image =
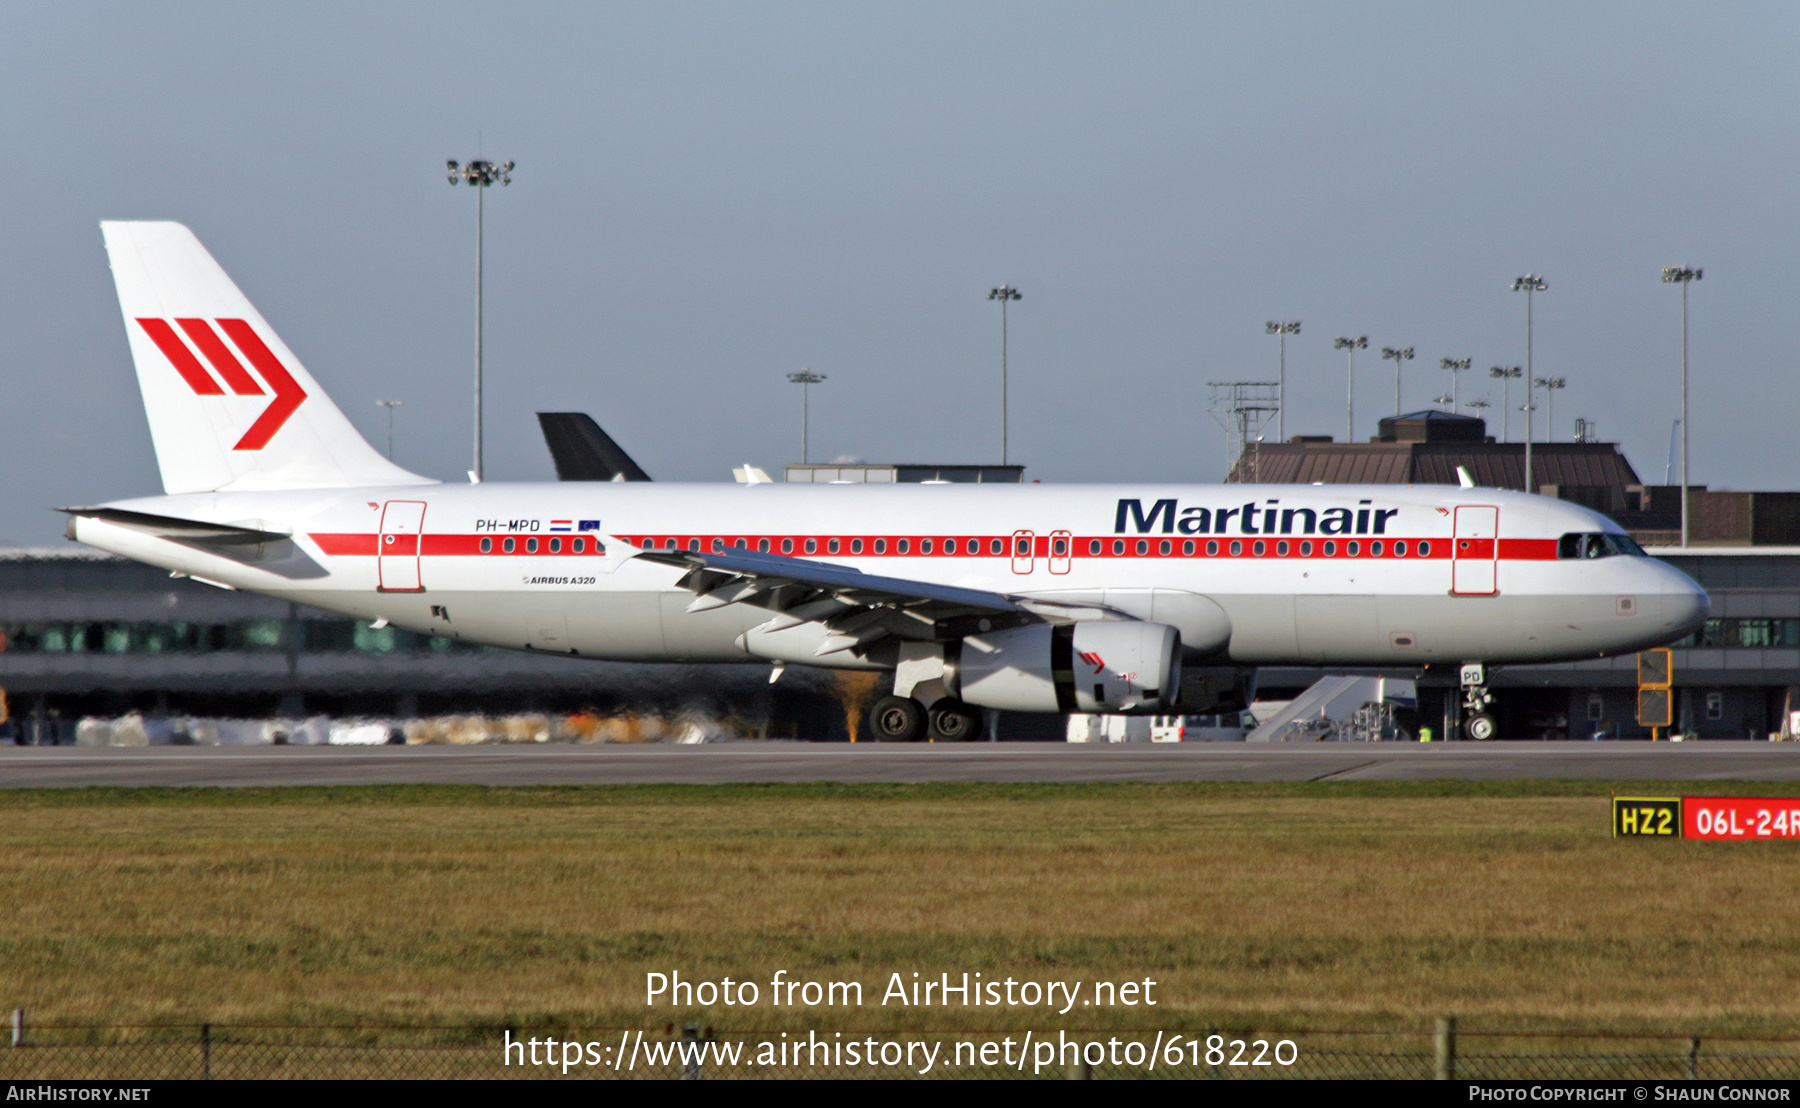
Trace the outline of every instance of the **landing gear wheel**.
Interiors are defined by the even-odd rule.
[[[1477,712],[1467,717],[1464,724],[1465,732],[1471,740],[1480,741],[1486,741],[1494,739],[1497,733],[1497,723],[1490,714],[1483,712]]]
[[[963,742],[973,740],[979,732],[981,720],[978,711],[960,701],[953,699],[944,699],[936,702],[928,711],[929,732],[932,739],[939,742]]]
[[[868,719],[872,735],[878,742],[916,742],[924,736],[926,722],[924,709],[917,701],[907,697],[887,696],[877,701],[870,711]]]

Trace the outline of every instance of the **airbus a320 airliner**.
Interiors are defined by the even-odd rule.
[[[1612,521],[1573,504],[1512,491],[1441,486],[648,484],[642,483],[443,483],[400,469],[369,446],[191,232],[172,221],[101,224],[166,495],[67,509],[73,539],[198,580],[473,643],[599,659],[786,664],[894,671],[894,691],[870,712],[877,738],[972,739],[983,707],[1031,712],[1149,713],[1211,710],[1235,695],[1241,669],[1264,665],[1415,667],[1428,663],[1552,662],[1631,652],[1687,636],[1707,618],[1708,597],[1692,579],[1643,553]],[[1494,735],[1485,687],[1466,689],[1471,737]]]

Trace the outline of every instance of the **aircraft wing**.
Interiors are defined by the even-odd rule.
[[[775,616],[759,630],[776,631],[810,622],[820,622],[832,632],[818,652],[824,654],[860,647],[889,636],[916,641],[940,641],[1000,628],[1040,622],[1041,618],[1015,599],[994,592],[863,573],[855,568],[808,559],[739,550],[712,553],[645,549],[638,557],[688,570],[678,584],[698,594],[687,610],[693,613],[739,602],[770,610]]]

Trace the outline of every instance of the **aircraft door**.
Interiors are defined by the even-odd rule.
[[[422,525],[427,503],[418,501],[388,501],[383,506],[378,543],[378,590],[389,592],[423,592],[420,564]]]
[[[1452,595],[1491,596],[1497,592],[1497,522],[1499,509],[1495,506],[1465,506],[1455,508],[1452,550]]]
[[[1068,574],[1071,565],[1072,537],[1070,531],[1058,530],[1051,533],[1049,542],[1048,567],[1051,574]]]
[[[1029,530],[1016,530],[1012,535],[1011,567],[1014,574],[1029,574],[1034,571],[1035,539],[1034,532]]]

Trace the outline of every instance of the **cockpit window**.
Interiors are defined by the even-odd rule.
[[[1618,555],[1645,556],[1644,551],[1633,539],[1623,534],[1601,532],[1597,533],[1571,533],[1561,536],[1558,545],[1558,559],[1595,559]]]

